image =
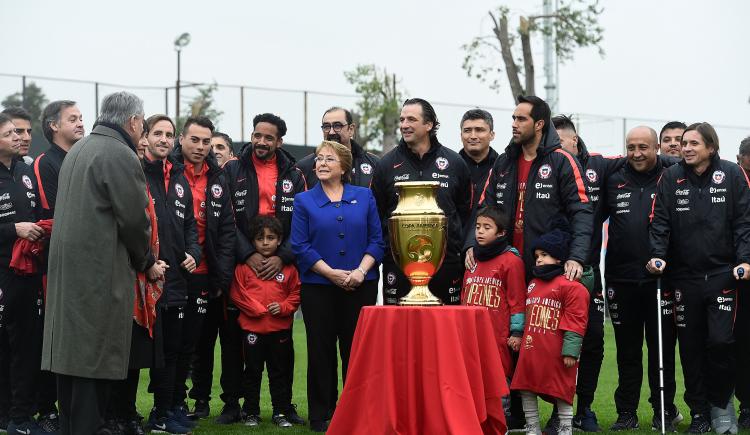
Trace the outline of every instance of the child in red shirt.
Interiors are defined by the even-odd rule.
[[[567,230],[567,222],[552,223],[554,229],[538,238],[533,245],[536,264],[532,271],[534,277],[528,286],[526,298],[526,322],[518,361],[511,386],[512,390],[520,390],[526,421],[526,434],[541,435],[537,398],[538,396],[557,405],[560,422],[558,435],[572,435],[571,423],[573,414],[572,402],[575,395],[578,359],[588,319],[589,293],[581,283],[565,279],[563,265],[568,258],[571,235]]]
[[[508,244],[507,215],[497,206],[489,205],[481,208],[477,214],[475,233],[477,244],[474,248],[476,263],[475,268],[465,270],[462,291],[462,305],[483,306],[490,310],[493,323],[493,328],[506,377],[511,378],[513,370],[513,365],[509,347],[518,348],[524,328],[525,298],[526,283],[523,261],[516,250]]]
[[[291,408],[294,356],[292,333],[293,316],[300,304],[300,283],[297,270],[293,265],[285,265],[275,278],[270,280],[261,280],[254,270],[245,264],[236,266],[235,275],[230,292],[231,301],[240,309],[238,322],[245,334],[244,344],[245,376],[247,384],[245,408],[245,426],[258,426],[260,422],[260,387],[265,364],[268,370],[269,386],[273,409],[272,422],[280,427],[292,427],[285,414],[290,412]],[[259,215],[251,220],[249,229],[256,251],[267,258],[275,255],[283,237],[283,231],[280,221],[273,216]]]

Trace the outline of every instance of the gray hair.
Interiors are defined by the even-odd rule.
[[[121,91],[106,96],[102,102],[101,112],[97,120],[98,123],[108,123],[123,126],[131,117],[144,115],[143,101],[135,95],[129,92]]]

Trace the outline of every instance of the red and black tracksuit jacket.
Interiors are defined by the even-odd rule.
[[[442,145],[435,137],[431,137],[431,148],[421,158],[409,149],[402,139],[397,147],[390,151],[381,158],[372,182],[372,190],[377,203],[385,242],[389,247],[389,237],[388,220],[397,206],[398,198],[395,183],[403,181],[436,181],[440,183],[437,194],[437,202],[447,218],[447,245],[445,261],[450,262],[460,261],[460,256],[465,238],[465,226],[469,220],[472,203],[472,188],[469,169],[459,154]]]
[[[683,161],[666,169],[658,182],[651,215],[650,235],[651,257],[660,258],[667,260],[666,276],[670,278],[686,279],[701,278],[727,272],[739,263],[750,262],[750,182],[740,167],[735,163],[720,159],[717,153],[712,157],[710,166],[699,176]]]
[[[472,205],[473,209],[477,208],[481,205],[479,201],[481,197],[480,194],[486,185],[487,179],[493,166],[499,155],[491,146],[488,154],[483,160],[478,163],[473,160],[464,149],[460,150],[459,154],[466,163],[470,171],[470,175],[474,194],[474,202]]]
[[[172,306],[181,306],[187,303],[187,284],[190,273],[180,266],[188,253],[195,259],[197,265],[201,260],[201,250],[198,241],[197,227],[193,211],[192,198],[190,187],[184,175],[184,165],[169,155],[168,159],[172,165],[169,175],[169,186],[165,187],[164,162],[160,160],[151,161],[144,157],[143,163],[145,177],[153,200],[158,221],[158,228],[160,248],[159,257],[170,266],[165,275],[164,293],[159,301],[159,305]]]
[[[244,263],[247,258],[255,252],[251,236],[248,230],[249,221],[258,214],[259,206],[258,179],[252,159],[252,144],[245,144],[238,159],[227,162],[223,168],[229,185],[237,230],[236,251],[236,263]],[[289,244],[289,238],[295,195],[306,190],[305,178],[301,170],[295,167],[295,159],[285,151],[276,149],[276,158],[278,173],[276,188],[275,217],[281,221],[284,232],[284,238],[282,244],[277,252],[285,264],[291,264],[294,260],[294,255]]]
[[[60,169],[67,154],[67,152],[57,145],[52,143],[47,151],[39,156],[35,161],[33,165],[35,177],[39,186],[39,198],[43,210],[41,219],[52,219],[53,217],[58,186],[58,181]]]
[[[375,170],[380,159],[375,155],[364,150],[364,148],[353,140],[351,141],[352,163],[351,184],[353,185],[370,188]],[[296,163],[296,167],[302,171],[306,180],[307,185],[307,189],[313,188],[318,181],[315,171],[315,154],[314,152],[306,156]]]
[[[43,211],[39,202],[37,185],[32,168],[20,161],[13,158],[10,169],[0,163],[0,266],[5,270],[10,270],[9,266],[12,256],[13,247],[18,237],[16,231],[15,224],[21,222],[37,222]]]
[[[218,163],[211,150],[204,163],[208,166],[206,190],[205,194],[206,202],[206,225],[204,245],[205,258],[201,259],[208,264],[208,276],[211,283],[210,298],[216,297],[220,290],[223,294],[228,294],[234,274],[235,258],[236,230],[231,201],[231,193],[226,175]],[[172,154],[175,160],[180,163],[184,163],[181,146],[177,144]]]
[[[563,216],[569,221],[572,233],[572,240],[570,250],[570,259],[585,265],[589,258],[593,226],[593,212],[583,179],[582,170],[577,159],[561,149],[558,135],[548,119],[545,132],[537,150],[537,155],[532,164],[526,186],[524,209],[524,251],[522,255],[526,269],[527,276],[531,276],[531,269],[534,263],[532,244],[538,237],[549,231],[549,222],[556,216]],[[510,221],[508,231],[513,231],[518,197],[518,157],[522,154],[521,146],[511,142],[503,153],[499,156],[488,179],[483,196],[483,203],[496,205],[505,209]]]

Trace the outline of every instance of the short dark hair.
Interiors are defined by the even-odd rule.
[[[284,120],[278,116],[270,113],[261,113],[263,114],[256,115],[253,120],[253,128],[255,128],[259,122],[265,122],[277,126],[278,138],[283,138],[287,132],[287,128],[286,124]]]
[[[60,122],[61,112],[65,109],[76,105],[77,103],[71,100],[58,100],[50,103],[44,108],[41,117],[42,127],[43,133],[48,142],[52,143],[54,132],[49,124]]]
[[[494,221],[499,231],[497,232],[506,231],[508,226],[508,216],[503,208],[495,205],[484,205],[479,209],[477,213],[477,217],[486,217]]]
[[[201,127],[208,128],[213,134],[215,127],[211,120],[207,117],[202,115],[197,116],[191,116],[187,118],[185,122],[181,131],[184,132],[187,130],[189,126],[194,124]]]
[[[534,122],[541,120],[545,121],[545,127],[547,122],[551,116],[551,111],[549,106],[544,100],[537,96],[531,95],[528,96],[520,95],[517,98],[518,104],[527,103],[532,105],[531,116]]]
[[[684,139],[684,134],[690,131],[695,131],[699,133],[708,148],[713,148],[716,154],[719,152],[719,139],[717,134],[715,130],[712,125],[706,122],[697,122],[699,123],[694,123],[687,127],[683,133],[683,137]]]
[[[12,121],[11,117],[4,113],[5,112],[0,112],[0,126],[1,126]]]
[[[351,112],[347,109],[337,106],[333,106],[328,109],[324,112],[323,116],[331,112],[338,111],[342,111],[345,113],[345,117],[347,124],[352,124],[353,122],[353,116]]]
[[[577,134],[574,122],[569,116],[563,115],[557,115],[551,119],[555,129],[567,130],[571,130]]]
[[[13,106],[14,107],[9,107],[5,109],[0,113],[7,115],[10,119],[22,119],[31,122],[31,116],[28,111],[21,107]]]
[[[478,108],[474,108],[476,109],[471,109],[464,113],[461,120],[460,124],[462,128],[465,121],[470,120],[484,120],[488,124],[490,132],[494,131],[494,123],[492,115],[488,111]]]
[[[176,129],[175,125],[173,121],[169,116],[162,114],[154,114],[147,118],[146,120],[149,131],[153,128],[155,124],[161,121],[168,121],[172,125],[173,129],[173,133],[176,133]]]
[[[430,137],[436,137],[437,132],[440,126],[436,113],[432,105],[427,101],[423,99],[419,98],[412,98],[404,101],[402,107],[408,105],[412,105],[417,104],[421,106],[422,110],[422,114],[424,122],[430,122],[434,125],[430,131]]]
[[[231,149],[233,142],[233,141],[231,137],[227,134],[222,132],[216,131],[215,130],[212,134],[212,138],[220,137],[221,138],[228,144]]]
[[[263,234],[264,229],[268,229],[275,234],[281,239],[283,238],[283,228],[281,222],[276,217],[269,215],[257,215],[251,218],[250,218],[248,227],[251,240],[253,240],[258,236]]]
[[[738,152],[741,155],[750,155],[750,136],[748,136],[741,141],[740,144]]]
[[[661,142],[661,139],[663,134],[665,130],[670,129],[679,128],[684,130],[688,127],[687,126],[686,124],[680,121],[670,121],[664,125],[660,131],[659,136],[659,142]]]

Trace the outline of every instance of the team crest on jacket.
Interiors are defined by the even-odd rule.
[[[176,193],[179,198],[183,198],[184,194],[184,188],[179,184],[175,184],[175,189]]]
[[[587,169],[586,172],[586,176],[588,180],[592,183],[594,183],[597,181],[598,177],[596,171],[592,169]]]
[[[372,172],[372,167],[370,164],[366,163],[362,163],[360,166],[360,169],[362,173],[366,175],[370,175]]]
[[[214,198],[218,199],[219,198],[220,198],[223,192],[223,191],[222,187],[218,184],[214,184],[211,188],[211,192]]]
[[[682,299],[682,295],[681,290],[675,290],[675,301],[679,303]]]
[[[449,163],[447,159],[443,157],[438,157],[436,160],[436,166],[441,170],[445,170],[449,165]]]
[[[22,181],[24,184],[28,189],[32,189],[33,187],[32,182],[29,176],[27,175],[23,175],[22,177]]]
[[[725,177],[725,173],[723,171],[717,170],[712,174],[712,181],[716,184],[720,184],[724,181]]]
[[[389,272],[386,277],[387,282],[389,285],[393,285],[395,283],[396,279],[396,277],[394,273],[393,272]]]
[[[608,299],[612,300],[614,298],[615,294],[615,290],[612,288],[608,288],[607,293]]]
[[[530,283],[527,289],[527,294],[531,292],[534,288],[536,283],[532,282],[533,283]]]
[[[282,189],[284,193],[291,193],[292,191],[293,185],[291,181],[292,180],[285,179],[282,183]]]
[[[540,167],[540,168],[538,172],[539,176],[543,179],[547,179],[551,175],[552,169],[550,165],[549,164],[545,164]]]
[[[257,341],[258,338],[256,334],[252,333],[248,333],[247,337],[247,341],[249,345],[254,345]]]
[[[275,277],[275,280],[278,282],[283,282],[285,277],[286,276],[282,273],[278,273]]]

